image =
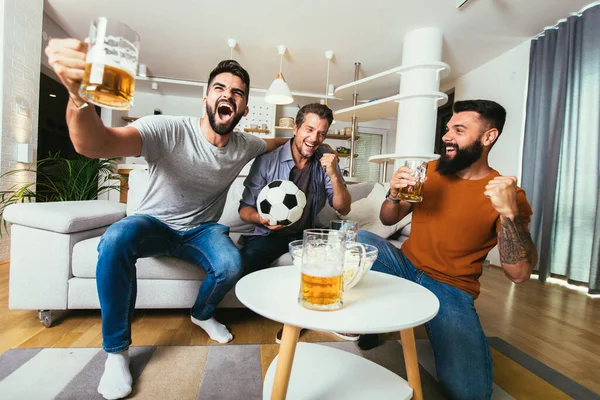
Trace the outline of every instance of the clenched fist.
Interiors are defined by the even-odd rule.
[[[490,181],[485,188],[484,195],[489,198],[495,210],[501,215],[512,220],[518,214],[517,197],[517,178],[513,176],[512,177],[498,176]]]
[[[332,153],[324,153],[320,160],[321,166],[326,169],[327,175],[331,178],[337,176],[337,170],[336,166],[339,164],[339,159],[336,154]]]

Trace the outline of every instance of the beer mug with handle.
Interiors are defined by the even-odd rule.
[[[346,248],[356,247],[362,260],[365,256],[365,248],[359,243],[348,243],[346,233],[338,230],[324,229],[306,229],[303,234],[303,242],[301,272],[301,281],[299,297],[299,302],[303,307],[315,310],[333,310],[340,309],[343,305],[343,290],[344,284],[343,279]]]
[[[86,58],[84,76],[79,93],[86,101],[101,106],[121,110],[128,110],[133,103],[133,97],[139,53],[139,35],[125,24],[104,17],[100,17],[93,21],[91,25],[89,39],[89,47]]]
[[[347,236],[347,242],[356,242],[358,234],[358,222],[349,220],[331,220],[329,225],[330,229],[332,229],[346,232]]]

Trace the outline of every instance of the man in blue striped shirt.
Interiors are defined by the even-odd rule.
[[[286,144],[281,146],[270,153],[266,153],[256,158],[244,183],[245,187],[239,210],[240,216],[243,221],[257,225],[254,232],[241,237],[241,242],[244,246],[241,251],[245,274],[265,268],[288,251],[288,245],[291,241],[302,238],[303,229],[323,227],[317,216],[324,206],[326,201],[340,214],[345,215],[350,211],[351,197],[347,189],[339,167],[339,158],[326,146],[322,146],[333,118],[332,111],[325,105],[313,103],[304,106],[298,111],[293,131],[295,136]],[[262,219],[257,210],[256,198],[264,186],[276,179],[289,180],[293,182],[305,193],[307,201],[301,218],[290,226],[270,225],[268,219]]]

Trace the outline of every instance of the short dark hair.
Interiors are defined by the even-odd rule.
[[[235,76],[241,79],[244,83],[246,87],[245,89],[246,97],[250,96],[249,95],[250,87],[250,78],[248,73],[237,61],[233,60],[222,60],[211,72],[209,76],[207,92],[210,90],[210,86],[216,76],[223,73],[230,73]]]
[[[506,118],[506,111],[502,105],[490,100],[466,100],[455,102],[453,106],[453,112],[456,113],[471,111],[478,113],[481,119],[488,123],[489,129],[494,128],[498,130],[499,134],[502,133]]]
[[[328,123],[327,130],[333,122],[333,113],[331,109],[326,105],[321,104],[317,103],[311,103],[302,107],[298,112],[295,119],[296,127],[299,128],[304,122],[306,114],[313,113],[317,115],[321,119],[326,119]]]

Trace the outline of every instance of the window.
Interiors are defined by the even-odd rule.
[[[363,182],[367,181],[378,182],[380,178],[380,164],[371,163],[368,161],[369,157],[382,154],[382,146],[383,136],[379,134],[375,134],[360,132],[358,134],[359,138],[355,143],[355,153],[359,155],[355,160],[354,165],[354,172],[353,176]]]

